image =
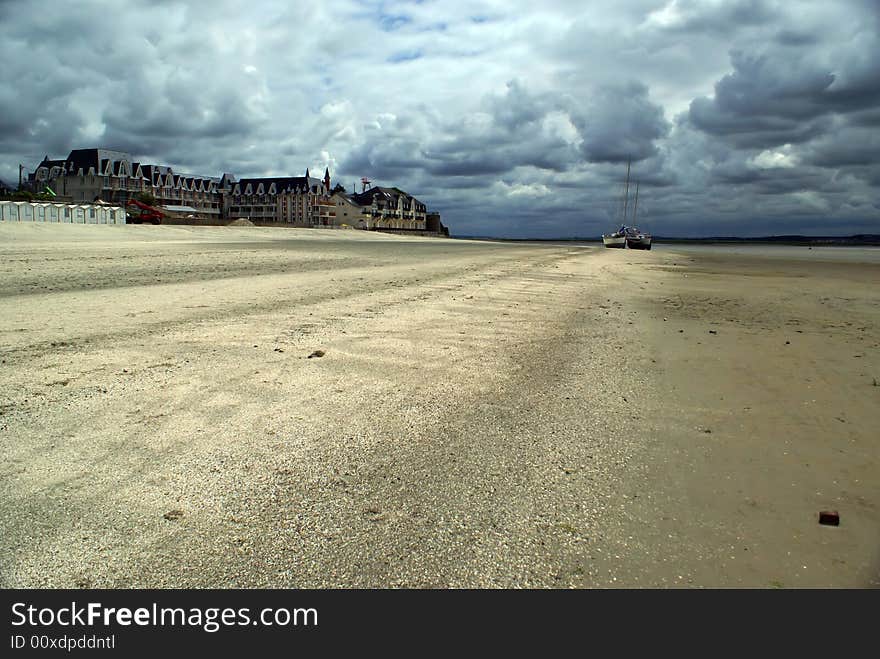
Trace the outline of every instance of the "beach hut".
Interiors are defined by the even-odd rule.
[[[23,213],[22,208],[25,202],[14,201],[9,203],[7,210],[8,213],[5,219],[8,221],[14,221],[16,222],[21,221],[21,217]]]
[[[47,213],[47,222],[59,222],[63,214],[64,204],[59,204],[53,203],[48,206]]]

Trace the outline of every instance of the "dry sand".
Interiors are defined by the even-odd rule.
[[[880,360],[880,264],[829,250],[736,253],[666,249],[632,252],[564,245],[497,244],[334,231],[224,227],[0,225],[0,587],[861,587],[878,584],[880,569]],[[819,526],[816,515],[824,508],[840,511],[840,527]]]

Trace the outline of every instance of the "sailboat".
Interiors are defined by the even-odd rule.
[[[635,226],[627,226],[626,222],[628,214],[628,195],[631,163],[628,161],[623,200],[623,223],[618,230],[610,234],[603,234],[602,238],[605,247],[612,248],[651,249],[652,236],[642,231]],[[633,222],[635,221],[638,203],[639,182],[637,182],[633,215]]]
[[[642,231],[635,226],[626,227],[625,236],[625,240],[627,248],[634,249],[642,249],[651,250],[652,236]],[[633,223],[635,221],[638,203],[639,182],[637,183],[633,215]]]
[[[611,234],[603,234],[602,238],[604,246],[610,248],[625,248],[626,244],[625,227],[622,226],[619,230]]]
[[[625,224],[627,212],[626,206],[628,197],[628,192],[630,169],[630,162],[628,162],[624,194],[622,202],[623,206],[623,222],[618,230],[610,234],[602,234],[603,245],[607,248],[626,248],[626,230],[627,228]]]

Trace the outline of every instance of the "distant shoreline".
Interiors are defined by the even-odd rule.
[[[790,235],[747,238],[737,237],[723,237],[689,238],[654,236],[653,240],[655,244],[762,244],[816,246],[880,246],[880,234],[860,234],[851,236],[808,236]],[[601,244],[601,239],[580,237],[570,238],[505,238],[478,236],[454,235],[450,238],[458,239],[509,242],[538,242],[553,243],[568,242]]]

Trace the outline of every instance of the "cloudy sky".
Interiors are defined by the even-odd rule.
[[[363,175],[377,184],[401,187],[440,212],[454,234],[530,237],[596,236],[620,223],[618,208],[628,159],[640,188],[638,224],[657,235],[880,234],[880,3],[876,0],[573,0],[269,1],[153,2],[139,3],[0,0],[0,180],[17,184],[19,162],[32,170],[44,155],[61,159],[73,148],[105,147],[127,151],[143,162],[172,165],[179,172],[215,176],[299,175],[329,166],[333,179],[351,190]]]

